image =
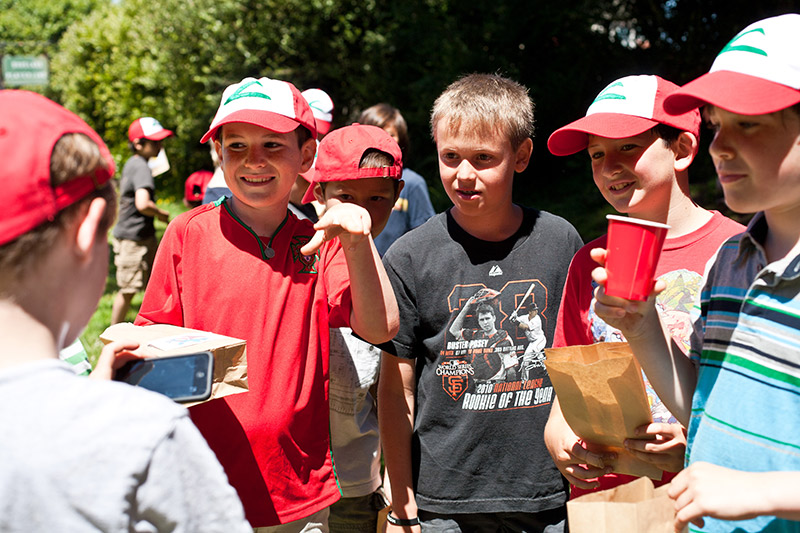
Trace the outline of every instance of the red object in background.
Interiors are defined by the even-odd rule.
[[[200,170],[191,174],[185,181],[185,200],[188,202],[201,202],[205,193],[206,187],[213,175],[213,172],[206,170]]]

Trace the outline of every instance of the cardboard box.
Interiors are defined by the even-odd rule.
[[[202,351],[210,351],[214,357],[214,372],[211,395],[209,400],[248,391],[246,352],[246,344],[245,340],[178,326],[163,324],[136,326],[131,323],[119,323],[109,327],[99,336],[104,345],[114,341],[131,340],[140,343],[140,349],[149,357],[185,354]],[[185,405],[190,406],[200,402]]]

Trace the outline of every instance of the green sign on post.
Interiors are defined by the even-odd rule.
[[[49,78],[49,63],[47,57],[43,56],[4,56],[2,63],[3,82],[6,87],[15,86],[43,85],[47,85]]]

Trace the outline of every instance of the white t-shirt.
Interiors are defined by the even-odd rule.
[[[76,376],[69,365],[54,359],[24,364],[0,372],[0,426],[0,532],[68,531],[72,532],[253,532],[244,518],[243,509],[220,464],[182,407],[160,395],[122,383],[92,380]]]

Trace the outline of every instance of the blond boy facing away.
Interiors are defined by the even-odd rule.
[[[395,298],[372,240],[369,212],[354,204],[334,205],[317,224],[298,219],[287,210],[291,188],[298,174],[310,169],[316,149],[314,116],[295,85],[280,80],[247,78],[225,89],[217,113],[201,143],[213,137],[225,180],[233,195],[177,217],[165,233],[136,324],[168,323],[247,339],[249,392],[219,399],[191,408],[191,416],[219,458],[243,502],[247,518],[255,528],[270,527],[269,531],[326,531],[328,506],[339,498],[331,461],[328,427],[328,333],[330,326],[349,326],[367,341],[381,343],[393,337],[398,322]]]
[[[745,232],[724,242],[706,275],[691,341],[689,360],[663,331],[658,314],[654,312],[654,293],[648,301],[635,303],[606,295],[602,287],[596,292],[596,313],[623,331],[660,397],[681,422],[688,425],[687,466],[673,481],[669,492],[677,509],[676,529],[691,522],[690,531],[733,532],[800,532],[800,498],[796,495],[800,477],[800,333],[800,160],[800,65],[797,52],[800,47],[800,14],[788,14],[755,22],[739,33],[718,55],[709,72],[669,95],[664,104],[668,113],[677,114],[705,105],[704,115],[715,132],[709,149],[728,205],[735,212],[755,213]],[[597,268],[592,276],[603,286],[607,278],[604,268]],[[598,248],[591,253],[602,264],[606,252]],[[660,282],[653,293],[664,290]]]
[[[566,484],[547,453],[542,436],[553,395],[552,386],[543,367],[523,379],[520,364],[529,341],[524,331],[509,319],[520,304],[536,302],[548,341],[552,340],[559,301],[570,259],[582,244],[577,231],[566,221],[548,213],[512,203],[513,176],[527,167],[532,153],[533,104],[523,86],[497,75],[473,74],[453,82],[435,102],[431,121],[442,183],[454,206],[399,238],[383,258],[396,293],[401,315],[401,329],[382,358],[378,404],[385,461],[391,486],[392,509],[386,531],[418,530],[420,522],[427,531],[563,531],[565,518]],[[496,319],[495,329],[506,331],[511,342],[497,349],[478,324],[477,310],[490,306]],[[450,331],[455,319],[462,321],[458,337]]]
[[[94,312],[107,280],[109,256],[108,231],[116,217],[116,196],[113,186],[114,160],[99,135],[78,116],[37,93],[5,89],[0,92],[0,148],[5,160],[0,172],[8,204],[0,217],[0,398],[0,425],[4,429],[0,445],[0,528],[3,532],[176,531],[248,533],[249,529],[239,500],[215,457],[187,415],[186,410],[161,395],[109,379],[139,344],[118,342],[105,346],[90,378],[76,376],[70,365],[58,359],[59,350],[76,340]]]

